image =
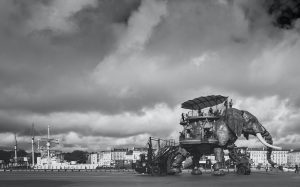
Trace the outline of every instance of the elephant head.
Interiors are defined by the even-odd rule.
[[[267,159],[269,163],[273,166],[277,164],[271,160],[271,154],[273,149],[280,150],[283,148],[272,145],[273,143],[272,137],[268,131],[264,128],[254,115],[247,111],[235,109],[236,108],[228,108],[226,114],[226,118],[227,124],[231,130],[237,137],[243,134],[247,140],[250,134],[256,136],[263,145],[267,146]]]

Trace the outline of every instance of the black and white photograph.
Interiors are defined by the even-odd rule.
[[[168,187],[196,186],[207,187],[295,187],[300,185],[300,0],[0,0],[0,187],[130,187],[134,186],[145,187],[159,186]]]

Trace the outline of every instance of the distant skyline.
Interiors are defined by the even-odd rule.
[[[47,126],[51,125],[51,135],[60,140],[63,151],[81,150],[94,151],[119,147],[141,146],[146,145],[148,136],[177,139],[181,128],[179,124],[180,114],[187,111],[180,108],[180,104],[189,99],[207,95],[224,95],[233,99],[234,107],[252,112],[272,135],[274,144],[287,149],[300,148],[300,62],[300,23],[299,16],[300,5],[299,1],[223,0],[208,1],[192,0],[181,1],[177,0],[111,0],[54,0],[50,1],[38,0],[0,0],[0,9],[0,148],[11,148],[14,144],[14,133],[18,133],[19,147],[30,150],[31,124],[35,123],[36,135],[46,136]],[[254,137],[247,141],[242,136],[236,144],[254,147],[262,146]]]

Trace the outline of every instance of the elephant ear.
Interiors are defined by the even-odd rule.
[[[239,110],[234,108],[228,108],[226,114],[226,123],[229,128],[237,137],[241,136],[244,123],[244,120],[242,116],[242,111]]]

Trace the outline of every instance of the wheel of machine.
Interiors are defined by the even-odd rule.
[[[160,175],[160,170],[159,166],[153,166],[151,170],[151,174],[154,175]]]
[[[239,166],[237,170],[237,174],[240,175],[245,175],[246,173],[246,168],[243,166]]]
[[[246,175],[250,175],[251,171],[251,169],[249,168],[247,168],[245,176]]]
[[[245,175],[250,175],[250,171],[247,171]]]

